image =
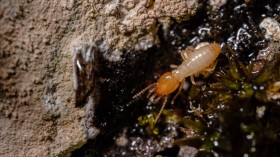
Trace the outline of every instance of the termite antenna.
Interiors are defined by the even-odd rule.
[[[166,95],[164,98],[164,101],[160,110],[158,114],[155,119],[154,123],[156,124],[165,107],[167,103],[168,98]]]
[[[146,87],[141,91],[136,94],[131,98],[135,99],[138,98],[142,95],[148,90],[155,87],[157,84],[158,83],[154,83],[152,84],[151,84]]]

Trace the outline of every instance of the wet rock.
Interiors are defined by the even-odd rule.
[[[195,156],[198,151],[197,149],[192,147],[187,146],[183,146],[179,148],[181,149],[180,150],[178,154],[178,157],[195,157]]]
[[[266,18],[259,24],[259,26],[260,28],[265,29],[265,38],[270,39],[277,41],[280,41],[280,25],[278,21],[272,18],[268,18],[270,17]]]
[[[220,8],[227,3],[227,0],[209,0],[209,5],[213,7],[211,8],[214,10],[216,10]]]
[[[180,21],[190,19],[188,18],[196,13],[198,6],[198,0],[180,0],[170,1],[166,0],[162,1],[150,1],[152,0],[143,1],[125,0],[120,2],[115,0],[105,3],[100,3],[98,6],[93,8],[94,16],[94,20],[90,19],[93,22],[89,25],[87,25],[84,33],[77,38],[83,42],[88,42],[99,43],[97,45],[102,52],[106,52],[107,58],[113,61],[117,61],[121,59],[120,57],[124,51],[144,51],[153,46],[159,44],[157,33],[158,33],[158,21],[167,28],[170,26],[172,17],[173,18]],[[90,18],[89,16],[84,18]]]

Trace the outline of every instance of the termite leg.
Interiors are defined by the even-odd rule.
[[[192,84],[196,85],[196,83],[194,79],[194,76],[192,74],[190,77]]]
[[[183,60],[186,60],[188,57],[187,53],[189,53],[195,50],[191,47],[187,47],[184,51],[181,52],[181,56]]]
[[[217,64],[217,61],[211,64],[206,68],[202,71],[199,73],[202,75],[206,78],[207,77],[212,73],[213,73],[214,70]]]
[[[157,122],[165,107],[167,103],[168,98],[166,95],[164,98],[164,101],[160,110],[158,114],[155,119],[154,123],[156,124],[156,122]]]
[[[155,87],[157,83],[152,83],[154,84],[151,84],[146,87],[141,91],[136,94],[132,97],[133,99],[138,98],[148,90]]]
[[[175,100],[178,96],[182,90],[183,87],[185,83],[185,80],[183,80],[180,85],[178,91],[174,97],[173,98],[171,102],[171,105],[173,105]]]
[[[189,57],[188,56],[186,52],[184,51],[182,51],[181,54],[182,59],[185,60]]]
[[[217,63],[217,61],[215,61],[214,64],[212,64],[207,68],[204,70],[208,72],[213,72],[216,67]]]
[[[173,69],[177,69],[178,67],[178,65],[172,64],[170,64],[170,68]]]

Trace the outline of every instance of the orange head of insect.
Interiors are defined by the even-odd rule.
[[[152,86],[150,92],[147,96],[151,102],[156,103],[162,98],[167,98],[167,96],[175,91],[178,87],[180,83],[174,76],[172,73],[173,72],[166,72],[158,79],[157,83],[153,84],[153,88]]]
[[[157,82],[157,84],[155,90],[155,94],[159,95],[160,96],[165,96],[170,94],[175,91],[178,87],[180,83],[173,75],[172,72],[167,72],[165,73],[161,76]]]
[[[164,108],[167,102],[168,95],[175,91],[179,86],[180,82],[180,81],[176,79],[172,73],[173,72],[166,72],[158,79],[157,83],[152,84],[147,87],[138,93],[133,97],[134,99],[142,95],[145,91],[149,90],[149,92],[148,96],[147,96],[152,103],[158,103],[159,100],[163,99],[163,103],[158,115],[157,116],[154,122],[156,123]]]

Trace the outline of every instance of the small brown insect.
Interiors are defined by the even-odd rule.
[[[181,52],[181,57],[182,55],[183,60],[182,64],[172,71],[164,73],[158,80],[156,83],[151,84],[135,95],[134,94],[133,99],[137,98],[143,94],[148,90],[150,90],[147,97],[152,103],[156,103],[163,98],[163,103],[161,108],[158,114],[155,119],[155,123],[157,122],[166,104],[168,99],[168,95],[174,92],[179,87],[178,93],[174,97],[171,103],[172,105],[179,92],[181,91],[184,80],[187,77],[191,77],[191,81],[195,84],[193,76],[196,76],[200,74],[206,76],[213,72],[216,65],[216,60],[221,51],[221,46],[215,42],[210,44],[205,44],[194,49],[191,47],[186,48],[185,50]]]

